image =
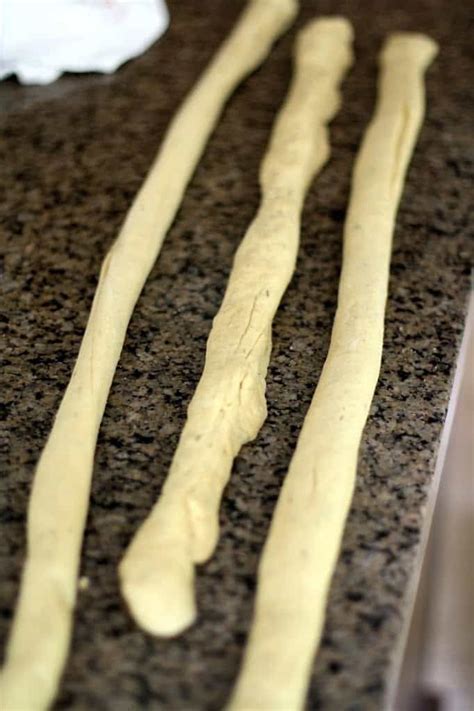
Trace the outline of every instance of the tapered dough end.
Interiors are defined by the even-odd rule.
[[[304,27],[298,34],[295,47],[298,63],[318,64],[327,67],[328,71],[343,72],[351,65],[353,58],[351,47],[354,35],[351,23],[345,18],[341,16],[329,16],[319,18],[309,22]]]
[[[148,560],[145,568],[131,559],[131,565],[126,556],[120,566],[119,571],[122,592],[132,616],[140,627],[151,634],[163,637],[172,637],[179,634],[189,627],[196,620],[196,608],[194,596],[194,564],[190,560],[187,565],[183,565],[183,561],[174,561],[169,558],[158,566],[153,566],[153,561]]]
[[[282,28],[286,28],[292,23],[296,16],[299,8],[299,4],[298,0],[251,0],[248,5],[246,10],[251,13],[255,12],[258,14],[262,13],[264,17],[268,17],[269,12],[272,18]]]
[[[431,38],[421,33],[409,32],[401,32],[391,34],[386,41],[381,53],[381,59],[382,63],[395,61],[399,62],[408,60],[417,62],[423,69],[428,67],[432,62],[436,56],[439,50],[438,44]]]
[[[332,35],[337,39],[341,41],[351,42],[354,36],[354,32],[350,21],[345,17],[337,15],[331,16],[322,16],[308,22],[299,33],[298,37],[303,39],[300,41],[310,41],[317,38],[321,35]]]
[[[251,0],[251,4],[264,7],[266,6],[279,11],[282,15],[291,19],[297,14],[299,7],[299,0]]]

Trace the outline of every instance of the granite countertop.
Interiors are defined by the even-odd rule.
[[[256,441],[244,447],[236,462],[221,510],[222,534],[216,554],[197,576],[200,621],[182,637],[169,641],[151,639],[133,624],[118,593],[117,565],[123,550],[160,491],[203,361],[207,333],[221,300],[235,249],[258,206],[257,172],[272,120],[288,85],[294,28],[277,46],[263,67],[243,84],[231,100],[209,144],[134,313],[100,433],[81,568],[90,585],[79,593],[72,648],[55,708],[130,711],[134,709],[216,711],[223,706],[237,672],[250,621],[257,563],[277,495],[326,353],[336,300],[343,223],[352,161],[375,99],[376,54],[386,32],[408,28],[429,33],[440,43],[441,53],[427,76],[427,115],[407,181],[396,227],[382,371],[362,445],[357,487],[331,592],[323,644],[315,663],[308,705],[310,709],[365,711],[379,709],[393,672],[393,660],[409,610],[410,586],[419,561],[423,524],[465,316],[470,264],[468,215],[473,174],[469,114],[472,99],[468,2],[435,0],[345,0],[304,2],[297,25],[317,14],[339,11],[355,23],[357,61],[343,86],[343,106],[331,129],[332,159],[311,188],[305,206],[298,268],[274,323],[274,344],[268,379],[268,418]],[[76,357],[102,260],[155,153],[171,115],[233,23],[242,3],[234,0],[172,0],[170,31],[149,51],[111,76],[66,77],[46,88],[21,88],[13,81],[1,83],[1,243],[5,250],[1,316],[6,339],[0,376],[4,419],[1,429],[0,636],[2,651],[10,624],[25,548],[25,514],[33,471]]]

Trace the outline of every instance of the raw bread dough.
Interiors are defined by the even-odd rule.
[[[328,592],[354,487],[359,444],[378,377],[382,351],[384,319],[393,228],[404,179],[424,112],[423,73],[436,54],[436,45],[429,38],[415,34],[397,34],[388,39],[381,56],[382,70],[375,116],[367,130],[354,169],[352,190],[344,234],[344,252],[337,310],[328,355],[279,498],[259,568],[255,615],[241,672],[228,711],[293,711],[303,708],[313,657],[321,635]]]
[[[172,121],[157,157],[127,216],[118,238],[105,258],[87,327],[73,373],[35,475],[28,516],[28,552],[5,665],[0,678],[0,705],[2,709],[43,709],[51,703],[64,665],[70,638],[82,536],[87,510],[96,438],[111,383],[134,306],[182,199],[182,195],[227,99],[239,83],[263,61],[275,40],[288,26],[296,14],[297,0],[252,0],[242,17]]]
[[[194,565],[208,559],[215,547],[218,536],[218,512],[221,495],[230,475],[233,460],[242,445],[255,437],[266,416],[265,379],[270,353],[272,319],[294,270],[299,240],[300,215],[306,191],[312,179],[328,158],[327,124],[339,107],[338,86],[351,61],[352,29],[342,17],[313,21],[299,34],[296,46],[295,75],[287,100],[277,118],[260,173],[262,195],[260,207],[237,252],[226,293],[208,340],[205,367],[188,411],[188,418],[160,498],[133,540],[120,568],[123,593],[137,622],[150,632],[162,635],[177,635],[195,619],[194,584]]]

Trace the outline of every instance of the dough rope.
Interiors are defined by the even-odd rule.
[[[298,249],[300,216],[305,194],[312,179],[329,157],[327,125],[340,106],[338,86],[351,62],[352,28],[343,18],[325,18],[310,23],[298,36],[295,55],[295,74],[287,99],[276,120],[268,149],[260,169],[261,200],[260,207],[237,252],[224,299],[209,336],[204,371],[188,410],[188,416],[161,497],[133,540],[120,566],[122,591],[137,622],[148,631],[165,636],[179,633],[195,620],[194,566],[208,559],[214,550],[218,536],[218,509],[223,490],[229,478],[233,461],[242,445],[256,436],[266,416],[265,379],[270,354],[272,319],[293,273]]]
[[[408,164],[424,114],[423,74],[437,52],[436,44],[422,34],[396,34],[388,39],[381,55],[382,68],[375,116],[367,130],[355,165],[350,202],[344,232],[344,249],[337,310],[328,354],[276,507],[259,568],[254,618],[241,672],[227,711],[295,711],[303,708],[313,659],[323,628],[327,596],[354,487],[359,445],[380,370],[392,237],[396,213]]]
[[[0,704],[3,709],[43,709],[53,701],[65,660],[70,640],[82,538],[87,511],[97,433],[132,311],[176,213],[186,187],[226,101],[238,84],[264,60],[276,38],[289,26],[297,11],[297,0],[252,0],[243,15],[171,122],[157,157],[130,209],[118,237],[105,258],[87,326],[72,375],[35,474],[28,513],[27,554],[5,665],[0,677]]]

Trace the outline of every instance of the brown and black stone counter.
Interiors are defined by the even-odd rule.
[[[309,709],[369,711],[381,708],[409,605],[411,581],[419,563],[420,539],[465,318],[470,264],[469,208],[473,171],[469,116],[473,99],[469,3],[438,0],[324,0],[303,3],[298,25],[316,14],[339,12],[354,21],[357,60],[343,87],[343,108],[331,127],[332,159],[312,187],[305,205],[300,255],[296,273],[275,320],[273,350],[268,379],[268,418],[257,440],[244,448],[237,459],[221,510],[222,534],[217,553],[198,575],[199,622],[180,638],[166,642],[146,636],[132,623],[118,592],[117,565],[125,546],[160,491],[203,361],[207,334],[222,297],[234,252],[258,203],[257,172],[271,123],[288,85],[294,29],[279,43],[262,69],[246,81],[230,101],[201,162],[134,313],[100,432],[81,570],[91,584],[79,593],[72,647],[56,709],[214,711],[222,707],[236,676],[251,617],[257,563],[275,501],[326,353],[336,299],[341,253],[341,237],[353,158],[374,104],[377,54],[386,32],[403,29],[427,32],[439,42],[441,51],[427,78],[427,116],[410,170],[397,222],[388,306],[383,367],[361,449],[357,488],[332,589],[323,644],[315,664],[308,705]],[[1,460],[0,625],[2,651],[11,620],[25,549],[25,515],[33,471],[76,357],[102,260],[155,153],[171,115],[233,23],[242,4],[236,0],[172,1],[170,31],[148,52],[111,76],[67,76],[49,87],[21,88],[12,80],[0,84],[0,191],[1,247],[5,257],[2,278]]]

